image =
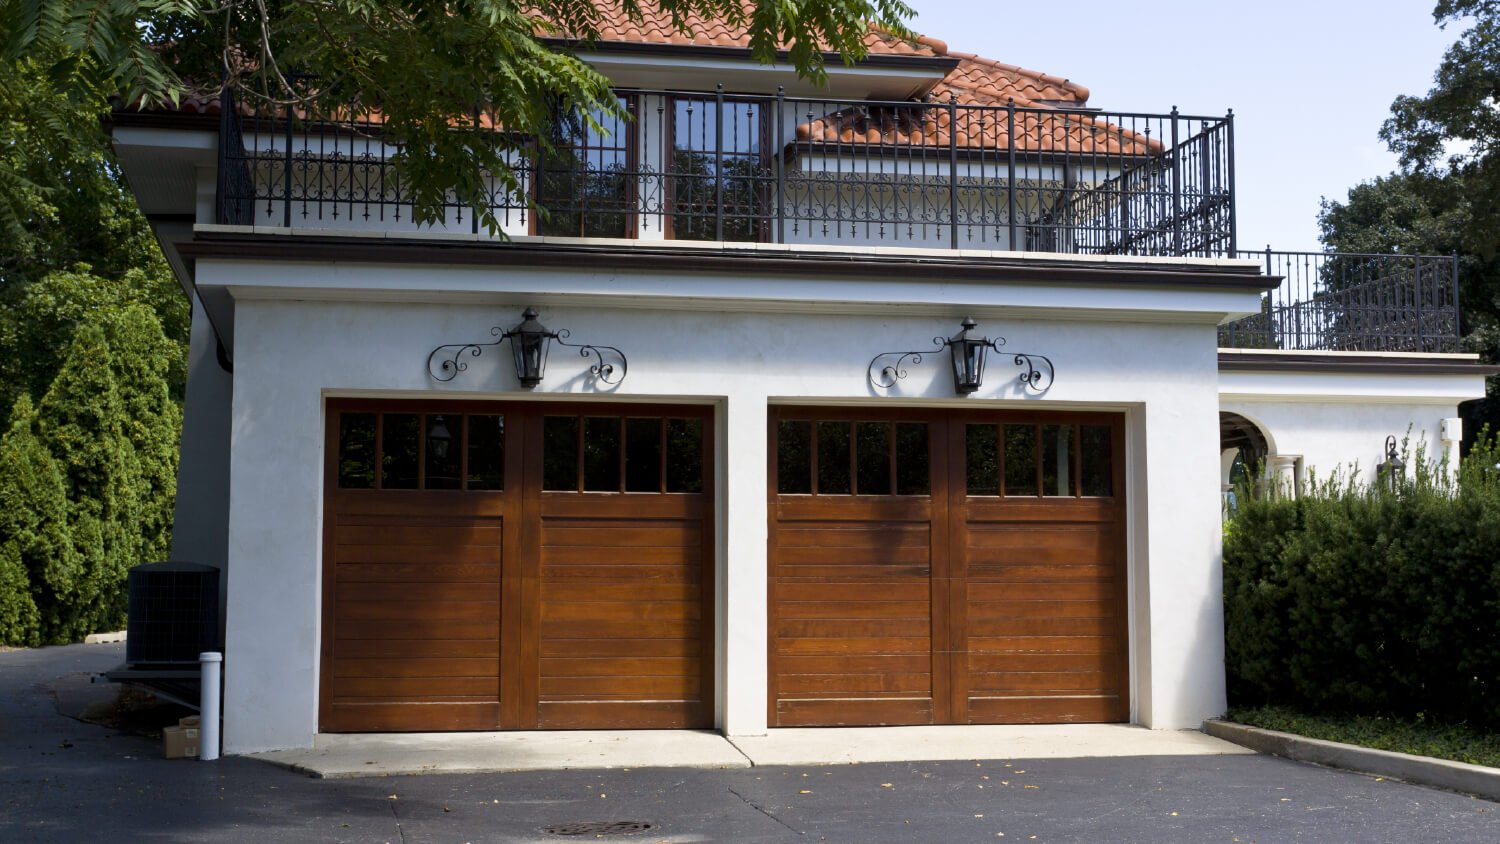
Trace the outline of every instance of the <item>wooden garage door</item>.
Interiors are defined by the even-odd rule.
[[[771,426],[770,547],[770,723],[777,726],[961,723],[1031,723],[1127,720],[1128,714],[1123,515],[1123,428],[1118,415],[786,409],[774,412]]]
[[[330,403],[329,414],[320,725],[324,731],[358,731],[701,727],[711,724],[712,546],[707,412],[701,408],[340,401]]]

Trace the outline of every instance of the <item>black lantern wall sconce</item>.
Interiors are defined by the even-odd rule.
[[[436,380],[446,382],[452,380],[469,367],[465,356],[479,357],[485,349],[510,341],[517,376],[522,388],[533,389],[543,380],[551,343],[578,349],[580,356],[597,360],[589,369],[590,374],[605,384],[616,385],[622,382],[628,372],[628,360],[618,348],[602,345],[569,343],[570,332],[566,329],[551,331],[538,321],[539,314],[534,308],[528,307],[523,311],[521,323],[509,330],[494,325],[489,332],[496,340],[486,343],[446,344],[433,349],[428,358],[429,375]]]
[[[1397,441],[1395,435],[1388,435],[1384,443],[1385,461],[1377,464],[1376,469],[1377,478],[1383,479],[1394,493],[1397,489],[1406,467],[1398,452]]]
[[[965,318],[958,333],[952,337],[933,337],[935,348],[927,351],[887,352],[875,356],[870,362],[868,374],[871,385],[880,389],[889,389],[908,375],[906,364],[921,364],[924,356],[939,353],[946,348],[950,353],[955,392],[960,395],[970,395],[982,386],[987,351],[1000,349],[1006,342],[1003,337],[991,338],[977,336],[974,330],[978,324],[971,318]],[[1013,362],[1021,371],[1019,381],[1027,392],[1038,395],[1048,392],[1055,379],[1055,367],[1048,357],[1028,353],[1015,353]]]

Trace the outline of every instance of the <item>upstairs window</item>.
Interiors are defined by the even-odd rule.
[[[770,204],[774,177],[766,153],[769,143],[764,103],[725,100],[721,107],[717,99],[678,98],[673,102],[671,135],[670,192],[672,207],[672,238],[682,240],[765,241],[766,221],[774,217]],[[718,235],[722,211],[722,238]]]
[[[549,213],[537,216],[536,233],[545,236],[576,237],[630,237],[637,188],[632,123],[628,118],[595,111],[592,116],[597,128],[580,112],[570,109],[559,109],[551,127],[551,139],[554,150],[537,158],[536,200]],[[621,97],[621,111],[627,111],[633,105],[629,98]]]

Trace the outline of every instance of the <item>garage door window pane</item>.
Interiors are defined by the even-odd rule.
[[[1073,427],[1069,425],[1046,425],[1042,427],[1043,441],[1043,495],[1073,497],[1072,471],[1073,451]]]
[[[812,423],[804,421],[780,421],[777,428],[777,485],[779,494],[811,494],[812,488],[811,439]]]
[[[999,479],[997,429],[995,425],[972,425],[966,425],[966,462],[967,494],[971,496],[999,496]]]
[[[589,491],[618,492],[621,488],[621,419],[617,417],[593,417],[585,419],[584,442],[584,490]]]
[[[383,418],[382,450],[383,460],[381,485],[383,489],[417,489],[418,483],[419,418],[418,414],[385,414]]]
[[[504,486],[504,417],[500,415],[472,415],[467,418],[468,431],[467,436],[467,489],[477,491],[502,490]]]
[[[549,416],[544,418],[543,445],[543,485],[545,490],[562,491],[578,491],[578,448],[579,419],[575,417],[563,417]]]
[[[817,426],[818,434],[818,479],[817,490],[819,494],[851,494],[851,422],[818,422]]]
[[[626,424],[626,492],[660,492],[662,476],[661,466],[662,456],[662,419],[627,419]]]
[[[431,490],[451,490],[460,488],[460,467],[462,444],[461,417],[438,414],[425,416],[424,429],[425,466],[423,488]]]
[[[1082,496],[1108,497],[1113,495],[1112,480],[1112,443],[1111,428],[1106,426],[1085,425],[1080,430],[1081,478]]]
[[[876,423],[862,422],[857,424],[857,490],[860,495],[891,495],[891,454],[893,427],[891,423]]]
[[[897,423],[896,428],[896,491],[898,495],[930,495],[930,478],[928,434],[928,426],[924,423]]]
[[[703,421],[696,419],[668,419],[666,423],[667,452],[666,459],[666,488],[668,492],[683,493],[701,493],[703,489],[703,445],[702,441]]]
[[[339,415],[339,445],[338,484],[340,488],[355,489],[372,489],[375,485],[375,461],[376,413],[344,413]]]
[[[1009,497],[1020,496],[1035,496],[1037,492],[1036,470],[1037,446],[1036,427],[1031,425],[1004,425],[1003,429],[1004,443],[1004,494]]]

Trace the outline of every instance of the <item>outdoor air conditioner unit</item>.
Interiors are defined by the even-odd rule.
[[[210,566],[184,562],[162,562],[135,566],[128,574],[128,620],[126,646],[126,662],[131,665],[172,664],[197,663],[200,652],[221,650],[219,639],[219,569]]]

